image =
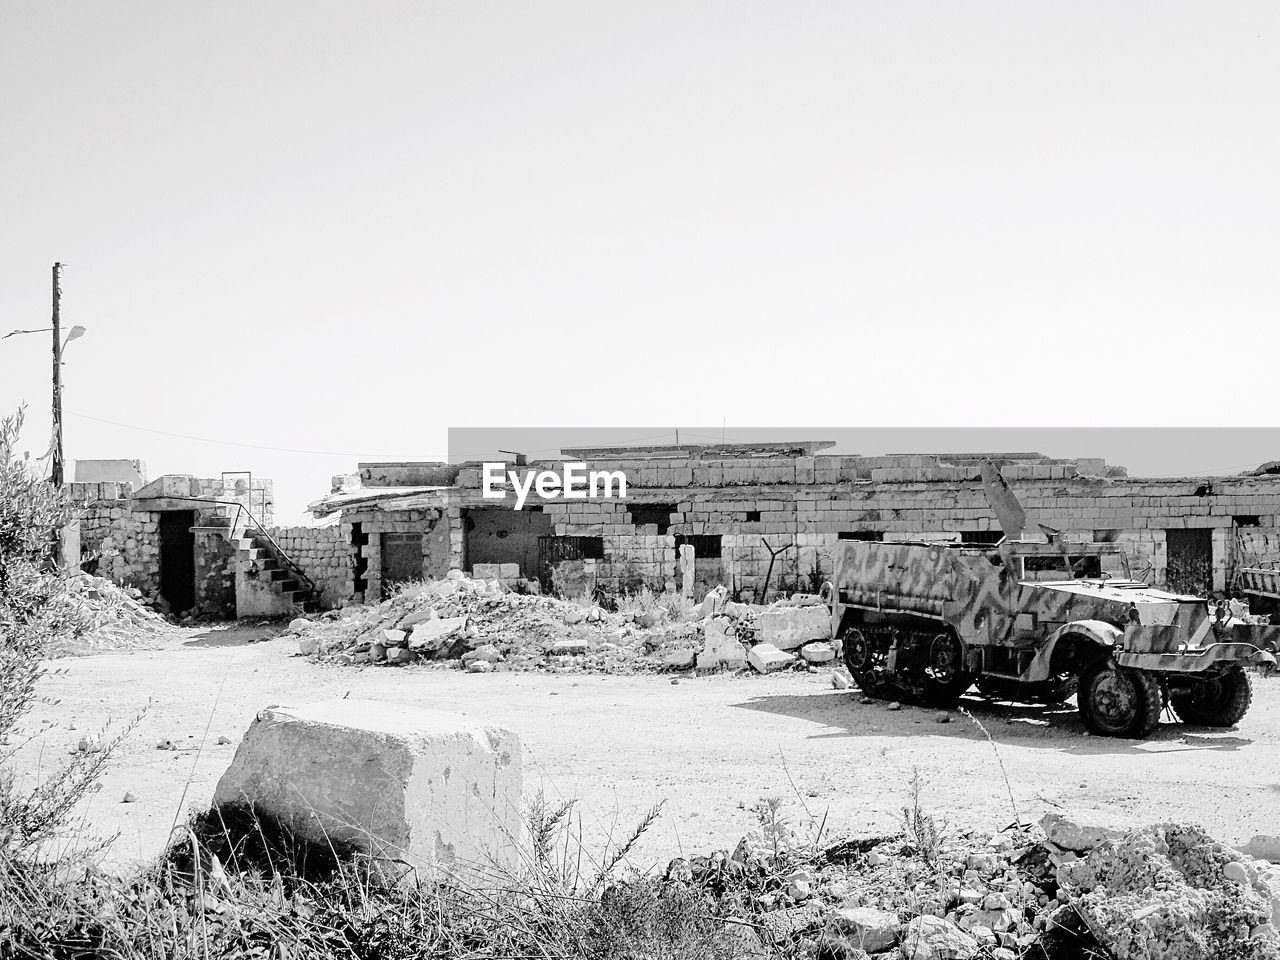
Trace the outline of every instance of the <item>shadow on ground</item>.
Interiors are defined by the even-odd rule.
[[[1169,717],[1144,741],[1091,736],[1073,706],[1053,708],[965,697],[959,705],[979,723],[970,720],[960,712],[905,705],[899,710],[890,710],[887,702],[862,703],[862,695],[856,691],[831,691],[826,693],[766,695],[731,705],[736,708],[763,712],[810,721],[834,729],[813,734],[809,739],[856,737],[919,737],[925,735],[967,739],[986,739],[979,722],[997,743],[1008,742],[1031,748],[1045,748],[1073,755],[1170,753],[1180,751],[1234,751],[1252,744],[1253,740],[1210,728],[1195,728],[1168,721]],[[948,723],[937,722],[941,715],[948,716]]]
[[[214,625],[196,634],[181,645],[188,648],[228,647],[239,646],[276,638],[283,632],[284,626],[282,621],[275,620],[259,621],[234,621]]]

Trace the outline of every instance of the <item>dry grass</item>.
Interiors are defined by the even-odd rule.
[[[646,587],[634,593],[621,596],[617,599],[617,611],[622,614],[639,615],[657,610],[664,611],[668,619],[674,622],[679,622],[688,618],[697,605],[692,600],[675,591],[656,592]]]

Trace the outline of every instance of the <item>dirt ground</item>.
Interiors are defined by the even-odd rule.
[[[499,673],[478,675],[428,668],[346,668],[322,665],[294,656],[296,641],[273,638],[280,625],[191,628],[159,650],[58,660],[39,691],[55,702],[38,705],[31,721],[48,729],[19,753],[19,773],[31,776],[108,720],[117,725],[151,704],[81,815],[86,832],[118,836],[108,855],[119,864],[152,858],[187,808],[205,806],[255,712],[266,705],[347,696],[457,711],[509,726],[524,740],[526,797],[541,789],[552,799],[575,799],[588,843],[623,837],[650,806],[665,801],[664,813],[636,851],[635,867],[662,865],[672,856],[733,847],[754,822],[749,808],[764,796],[781,796],[792,819],[825,819],[833,834],[892,832],[908,795],[913,767],[922,773],[924,805],[956,826],[995,830],[1014,819],[1000,764],[1001,760],[1022,819],[1053,808],[1096,811],[1103,819],[1131,823],[1176,819],[1196,820],[1225,842],[1239,842],[1280,825],[1280,680],[1255,681],[1255,706],[1237,730],[1216,731],[1164,723],[1148,742],[1089,737],[1072,709],[1053,713],[974,700],[965,705],[994,738],[999,757],[980,728],[957,712],[943,725],[934,710],[861,703],[856,691],[834,691],[827,672],[768,676],[628,677]],[[162,738],[176,742],[177,752],[155,748]]]

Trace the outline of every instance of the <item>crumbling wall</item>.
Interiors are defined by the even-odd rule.
[[[155,599],[159,590],[159,513],[132,509],[129,484],[105,483],[74,483],[67,486],[79,519],[80,561],[83,567],[120,585],[136,587],[149,599]]]
[[[338,529],[342,531],[341,541],[350,561],[344,572],[340,597],[368,601],[381,599],[385,596],[389,585],[383,582],[382,534],[416,534],[421,537],[422,577],[437,576],[441,546],[439,534],[446,528],[449,532],[449,563],[461,570],[462,554],[462,521],[460,512],[430,508],[392,511],[371,508],[344,513]],[[355,564],[357,554],[366,564],[362,578],[366,586],[363,591],[357,590]],[[357,548],[351,545],[352,527],[358,523],[367,542]]]

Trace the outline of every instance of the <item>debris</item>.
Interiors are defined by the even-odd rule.
[[[804,606],[782,606],[783,600],[761,612],[757,619],[757,638],[762,642],[769,643],[781,650],[794,650],[813,640],[828,640],[831,635],[831,617],[827,607],[818,605]]]
[[[233,741],[228,737],[224,735],[219,737],[217,741],[217,745],[230,745]]]
[[[832,662],[836,655],[833,644],[828,641],[816,641],[807,643],[800,649],[800,653],[804,660],[812,664],[823,664]]]
[[[703,670],[721,668],[732,670],[743,669],[747,664],[747,650],[738,639],[728,620],[717,617],[705,620],[703,624],[704,644],[697,656],[697,668]]]
[[[851,680],[848,674],[842,668],[832,673],[831,678],[831,684],[833,688],[839,690],[848,689],[851,685]]]
[[[137,798],[135,794],[130,791],[126,791],[124,794],[121,802],[127,804],[136,802]]]
[[[467,671],[471,673],[483,673],[492,672],[494,668],[493,664],[486,660],[476,659],[467,662],[466,667]]]
[[[693,667],[695,662],[695,653],[692,649],[686,648],[679,648],[668,651],[664,656],[664,665],[671,669],[687,669]]]
[[[304,617],[300,617],[292,620],[288,626],[288,631],[297,633],[304,630],[311,625],[311,621]]]
[[[768,643],[758,643],[748,651],[747,659],[751,666],[761,673],[765,674],[784,669],[792,665],[796,659],[792,655],[781,651],[773,645]]]
[[[879,953],[891,949],[898,939],[897,931],[899,924],[896,914],[874,908],[856,907],[834,911],[828,920],[824,932],[825,937],[839,940],[868,953]]]
[[[142,598],[141,592],[133,588],[123,588],[107,579],[81,572],[66,579],[67,590],[52,601],[63,608],[60,613],[65,619],[68,629],[56,633],[49,651],[49,657],[74,656],[108,651],[150,649],[159,646],[163,641],[180,635],[174,626]]]
[[[1273,887],[1255,868],[1252,878],[1246,865],[1236,860],[1237,852],[1214,840],[1196,825],[1169,823],[1126,832],[1121,838],[1101,841],[1085,857],[1062,863],[1056,874],[1069,899],[1098,938],[1117,960],[1139,960],[1154,956],[1174,960],[1214,960],[1225,956],[1238,960],[1274,960],[1280,953],[1272,920],[1280,911],[1280,883]]]
[[[900,952],[903,960],[969,960],[977,955],[980,948],[979,942],[972,936],[947,919],[928,915],[913,918],[907,925],[901,937]]]

